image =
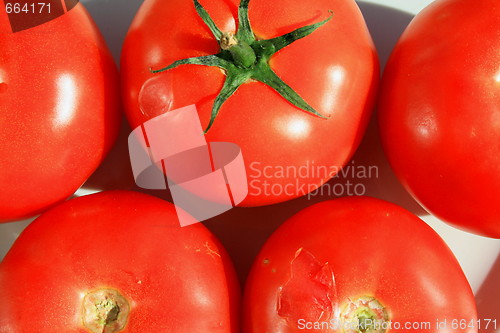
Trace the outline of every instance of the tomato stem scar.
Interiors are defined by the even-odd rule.
[[[387,329],[387,323],[389,320],[389,316],[386,309],[376,298],[369,296],[364,296],[352,301],[350,299],[344,308],[340,316],[342,327],[344,333],[384,333]]]
[[[86,294],[83,300],[82,308],[83,323],[87,330],[93,333],[112,333],[120,331],[125,327],[130,310],[129,302],[117,291],[113,289],[100,289]]]

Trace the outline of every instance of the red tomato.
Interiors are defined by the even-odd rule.
[[[44,332],[155,332],[184,333],[237,332],[238,301],[239,293],[234,272],[228,256],[215,237],[201,224],[181,228],[178,222],[174,206],[162,200],[140,193],[112,191],[73,199],[43,214],[24,231],[0,265],[0,332]]]
[[[475,324],[476,310],[473,293],[457,261],[442,239],[425,223],[409,212],[391,203],[367,197],[348,197],[317,204],[303,210],[291,218],[273,234],[261,251],[254,264],[245,290],[244,307],[244,332],[349,332],[385,332],[382,328],[393,327],[388,331],[421,332],[446,332],[459,331],[453,326],[454,320]],[[460,332],[478,332],[475,327],[468,327]],[[348,329],[357,325],[365,325],[364,330]]]
[[[65,199],[75,192],[100,164],[116,137],[119,126],[119,93],[116,66],[97,28],[82,5],[78,4],[66,14],[46,23],[24,31],[12,33],[5,10],[0,11],[0,186],[0,223],[32,216]]]
[[[270,68],[320,114],[329,118],[325,119],[312,115],[291,104],[266,84],[248,79],[224,104],[206,137],[208,141],[233,142],[241,147],[246,167],[249,185],[249,196],[243,201],[242,206],[256,206],[280,202],[301,196],[315,189],[334,175],[335,166],[339,168],[346,163],[357,147],[367,124],[378,80],[378,62],[376,52],[363,18],[355,2],[351,0],[309,0],[305,1],[285,0],[276,1],[252,0],[249,5],[249,19],[258,42],[288,33],[300,27],[319,22],[327,18],[330,10],[334,13],[333,18],[311,34],[282,49],[270,58]],[[192,1],[146,0],[139,11],[129,31],[122,53],[122,86],[127,116],[133,128],[170,110],[193,104],[197,106],[202,124],[206,127],[209,123],[212,107],[226,77],[220,68],[186,65],[158,74],[152,74],[149,69],[160,69],[180,59],[217,54],[222,49],[195,10]],[[223,1],[201,1],[217,26],[224,32],[236,32],[238,12],[238,0]]]
[[[385,71],[380,101],[379,119],[384,147],[390,162],[398,177],[411,194],[430,212],[439,218],[463,229],[485,236],[500,238],[500,33],[500,3],[496,0],[475,1],[471,0],[445,0],[435,2],[416,17],[403,34],[392,55]]]

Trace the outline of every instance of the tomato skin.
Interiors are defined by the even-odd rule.
[[[59,18],[33,28],[15,33],[10,32],[6,13],[3,9],[0,13],[0,186],[0,223],[32,216],[67,198],[77,190],[98,166],[111,147],[117,135],[119,126],[119,86],[116,66],[100,33],[81,3]]]
[[[466,279],[456,259],[441,238],[425,223],[409,212],[389,202],[367,197],[347,197],[313,205],[303,210],[291,218],[271,236],[257,257],[249,277],[244,296],[244,332],[304,332],[299,327],[299,322],[290,322],[279,316],[277,310],[277,301],[280,293],[291,279],[291,264],[298,250],[303,249],[312,254],[321,265],[327,265],[333,274],[336,287],[336,302],[340,312],[346,302],[364,296],[375,297],[388,311],[390,320],[394,322],[431,322],[432,328],[425,332],[450,332],[450,320],[457,319],[476,320],[476,311],[474,297]],[[295,303],[295,309],[302,309],[305,317],[317,308],[313,303]],[[436,329],[436,319],[448,321],[448,328]],[[343,332],[333,330],[305,330],[316,332]],[[298,287],[307,294],[311,289]],[[470,328],[463,332],[478,332]]]
[[[327,120],[313,116],[293,106],[270,88],[259,82],[245,83],[223,106],[213,126],[206,136],[208,142],[234,142],[241,147],[249,183],[249,196],[243,201],[242,206],[258,206],[285,201],[305,194],[327,181],[332,175],[314,173],[312,165],[327,167],[344,165],[357,148],[370,116],[378,82],[379,68],[376,51],[359,9],[354,1],[337,0],[277,1],[251,0],[249,6],[250,21],[256,35],[263,39],[279,36],[307,24],[311,24],[327,17],[329,9],[335,13],[333,19],[312,34],[283,49],[271,59],[271,67],[279,76],[320,113],[332,116]],[[147,0],[141,7],[127,35],[122,54],[122,87],[127,116],[133,128],[154,117],[176,108],[196,103],[203,126],[208,124],[213,102],[224,81],[224,76],[219,69],[200,66],[182,66],[161,74],[151,74],[148,68],[159,69],[179,59],[218,53],[219,46],[196,13],[192,1]],[[201,2],[216,23],[225,31],[235,31],[238,0]],[[265,168],[288,167],[296,170],[305,169],[306,177],[277,176]],[[141,96],[141,88],[150,79],[157,80],[158,87]],[[265,189],[265,181],[281,189],[273,192]]]
[[[466,0],[437,1],[419,14],[405,31],[393,52],[385,70],[379,106],[379,121],[384,149],[395,172],[405,187],[424,208],[437,217],[462,229],[481,235],[500,239],[500,119],[498,106],[500,101],[500,3],[495,0],[478,1]]]
[[[0,332],[89,332],[82,326],[81,305],[83,296],[90,291],[105,288],[117,289],[129,302],[131,309],[127,324],[123,332],[171,332],[175,333],[194,332],[237,332],[239,291],[233,269],[226,252],[212,234],[201,224],[180,228],[173,205],[160,199],[133,192],[110,191],[73,199],[48,211],[32,223],[21,235],[0,265]]]

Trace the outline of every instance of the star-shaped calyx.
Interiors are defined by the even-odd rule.
[[[323,21],[299,28],[291,32],[275,38],[264,40],[257,39],[251,27],[248,14],[249,0],[242,0],[239,5],[238,12],[238,29],[235,35],[231,33],[223,32],[218,28],[208,13],[198,1],[194,0],[194,4],[197,12],[204,22],[208,26],[221,48],[220,52],[214,55],[209,55],[178,60],[166,67],[158,70],[151,70],[152,73],[160,73],[182,65],[199,65],[219,67],[225,72],[226,78],[223,86],[213,104],[210,121],[206,129],[205,134],[211,128],[224,102],[233,95],[236,90],[243,84],[252,80],[262,82],[275,90],[285,99],[297,107],[319,117],[327,118],[319,113],[312,107],[278,76],[270,67],[269,61],[274,54],[297,40],[307,36],[326,23],[332,18],[333,14]]]

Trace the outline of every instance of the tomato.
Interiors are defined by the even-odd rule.
[[[435,216],[462,229],[486,236],[500,238],[500,110],[500,3],[495,0],[478,1],[468,0],[441,0],[434,3],[423,11],[411,22],[396,46],[385,70],[379,108],[379,120],[384,148],[391,164],[401,182],[420,204]]]
[[[0,223],[32,216],[67,198],[77,190],[98,166],[110,148],[117,135],[119,126],[119,90],[117,69],[101,35],[83,5],[78,4],[67,13],[55,19],[27,30],[12,33],[4,7],[0,12],[0,186]]]
[[[392,203],[368,197],[347,197],[321,203],[308,207],[292,217],[271,236],[257,257],[249,277],[244,296],[244,332],[366,332],[374,333],[401,330],[405,332],[446,332],[457,331],[454,320],[470,323],[476,319],[476,307],[471,289],[457,261],[442,239],[424,222],[409,212]],[[477,332],[476,328],[467,327],[460,332]]]
[[[242,1],[238,15],[238,1],[202,1],[206,11],[222,33],[220,46],[213,34],[198,14],[192,1],[146,0],[131,25],[122,51],[122,89],[127,117],[134,128],[161,114],[187,105],[196,104],[202,125],[209,130],[206,135],[207,142],[233,142],[241,147],[248,178],[249,193],[242,206],[257,206],[281,202],[307,194],[331,178],[339,168],[345,164],[357,148],[369,118],[378,81],[379,66],[376,51],[362,16],[355,2],[351,0],[266,1],[262,0]],[[252,29],[249,35],[241,34],[239,27],[235,35],[239,41],[247,41],[256,55],[239,61],[232,49],[229,53],[224,47],[224,36],[233,37],[237,25],[247,21],[236,19],[240,13],[245,18],[244,6],[248,6],[249,21]],[[269,45],[269,39],[284,35],[304,26],[316,24],[316,30],[270,56],[265,52],[274,47]],[[222,67],[185,65],[155,73],[176,61],[191,57],[209,56],[219,54],[218,63],[223,62]],[[219,90],[228,94],[220,110],[216,108]],[[289,85],[299,98],[282,85],[280,80]],[[285,42],[295,39],[290,36]]]
[[[132,192],[110,191],[73,199],[50,210],[37,219],[22,233],[0,265],[0,332],[169,332],[176,333],[237,332],[239,290],[231,263],[225,251],[212,234],[201,224],[180,228],[174,206],[166,201],[143,194]]]

